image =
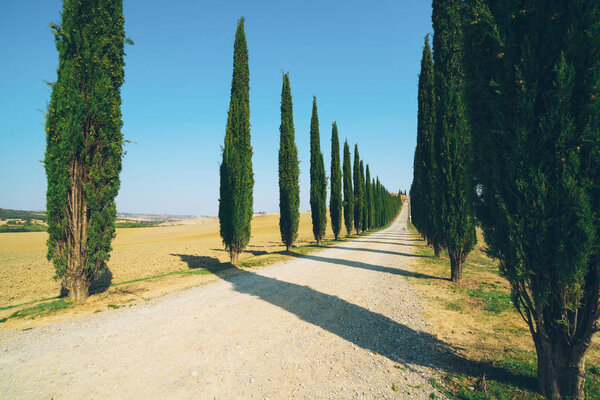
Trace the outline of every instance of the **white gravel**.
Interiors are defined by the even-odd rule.
[[[247,270],[217,282],[170,295],[128,308],[109,311],[26,331],[0,332],[0,398],[5,399],[400,399],[427,399],[432,391],[441,397],[428,382],[442,367],[443,350],[436,339],[427,333],[416,292],[406,281],[406,266],[416,260],[406,226],[406,206],[397,221],[389,229],[298,259],[257,270]]]

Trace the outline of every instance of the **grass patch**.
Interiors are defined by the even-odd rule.
[[[57,311],[67,309],[72,307],[72,303],[64,299],[61,299],[46,303],[42,303],[34,306],[25,308],[17,311],[12,314],[6,318],[23,318],[28,317],[31,319],[35,319],[36,317],[45,316],[53,313]]]
[[[471,298],[476,300],[483,310],[487,311],[494,314],[499,314],[507,311],[513,309],[513,307],[510,294],[500,290],[490,289],[485,288],[490,285],[488,284],[482,283],[478,289],[468,289],[468,294]]]
[[[55,299],[59,299],[59,296],[55,296],[55,297],[46,298],[38,300],[35,300],[19,304],[1,307],[0,306],[0,311],[2,311],[27,305]]]
[[[460,302],[456,301],[446,301],[444,304],[445,308],[449,310],[458,312],[462,312],[463,310],[464,305]]]

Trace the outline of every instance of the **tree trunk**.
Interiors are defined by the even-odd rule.
[[[585,394],[584,387],[585,383],[585,354],[577,351],[563,340],[555,340],[553,344],[548,337],[548,335],[538,334],[535,340],[538,359],[538,384],[540,393],[550,400],[585,400]]]
[[[66,243],[67,253],[65,283],[64,285],[69,292],[69,298],[73,301],[84,301],[89,295],[89,288],[91,280],[91,274],[86,271],[87,259],[86,243],[88,222],[87,207],[83,189],[85,177],[84,167],[80,159],[74,158],[70,165],[70,176],[71,184],[67,196],[67,234]]]
[[[449,251],[450,260],[451,266],[451,281],[454,283],[458,283],[462,278],[463,263],[464,261],[461,255],[454,252]]]
[[[439,243],[436,241],[437,242],[433,242],[433,246],[435,258],[439,258],[441,257],[442,249]]]
[[[69,301],[79,302],[84,301],[89,297],[89,292],[90,282],[81,277],[78,279],[74,279],[69,282],[67,287],[68,291]]]
[[[286,252],[290,252],[290,251],[292,247],[292,245],[286,244]]]
[[[322,238],[317,238],[317,245],[319,248],[322,244]]]
[[[239,251],[236,249],[231,248],[230,251],[230,261],[232,265],[237,265],[239,257]]]

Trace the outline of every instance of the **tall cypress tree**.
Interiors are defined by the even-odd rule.
[[[327,222],[327,211],[326,206],[327,192],[327,181],[325,173],[323,154],[320,149],[320,141],[319,126],[316,97],[313,97],[313,105],[310,132],[310,199],[313,234],[318,246],[320,246],[325,235]]]
[[[538,388],[547,399],[583,400],[585,396],[585,357],[598,326],[600,293],[600,100],[600,2],[581,0],[562,2],[484,0],[467,2],[472,6],[467,32],[469,43],[465,62],[469,78],[467,98],[474,133],[475,177],[478,188],[477,212],[490,254],[500,261],[500,270],[512,286],[513,302],[529,327],[538,356]]]
[[[358,234],[361,227],[362,215],[363,200],[362,195],[362,188],[360,174],[360,158],[357,144],[355,144],[354,155],[353,175],[354,193],[354,225],[356,233]]]
[[[463,263],[476,242],[474,217],[471,205],[474,189],[470,173],[471,147],[470,129],[466,117],[464,100],[463,47],[462,18],[463,0],[434,0],[432,17],[434,30],[435,92],[437,94],[435,135],[434,139],[437,171],[436,177],[437,185],[435,211],[440,225],[441,237],[447,249],[451,265],[451,280],[458,283],[462,276]]]
[[[350,150],[347,139],[344,144],[343,157],[343,183],[344,205],[344,219],[347,235],[350,236],[352,231],[354,214],[354,196],[352,184],[352,171]]]
[[[438,231],[439,226],[435,211],[435,197],[438,193],[436,185],[435,174],[437,170],[434,155],[435,111],[434,81],[434,65],[427,34],[425,41],[421,63],[421,71],[419,76],[417,146],[415,152],[413,187],[411,187],[411,215],[413,223],[433,247],[437,258],[441,253],[440,235]]]
[[[289,81],[289,74],[284,73],[281,100],[281,117],[280,134],[279,167],[280,217],[280,231],[282,240],[288,252],[297,238],[299,222],[299,166],[293,119],[293,108],[290,84]]]
[[[231,91],[224,145],[222,153],[222,162],[220,168],[220,189],[219,212],[220,232],[224,245],[229,250],[232,265],[237,263],[239,254],[249,242],[251,230],[251,223],[253,212],[253,190],[254,180],[252,166],[252,150],[250,136],[249,105],[249,73],[247,45],[244,30],[244,17],[238,21],[234,44],[233,73]]]
[[[95,276],[106,268],[115,231],[116,208],[114,199],[120,186],[119,174],[122,166],[121,100],[120,91],[124,76],[124,22],[122,0],[89,1],[64,0],[61,25],[52,25],[59,57],[57,80],[53,85],[46,120],[47,143],[44,163],[47,175],[48,257],[53,263],[59,277],[71,300],[80,301],[88,298],[90,285]]]
[[[342,208],[343,204],[342,197],[342,175],[340,161],[340,149],[337,125],[334,121],[332,127],[331,152],[331,184],[330,207],[330,213],[332,229],[334,234],[335,240],[339,240],[339,236],[342,226]]]
[[[373,190],[372,186],[370,170],[369,165],[367,165],[366,170],[366,183],[365,187],[366,199],[367,221],[367,229],[373,229]]]
[[[361,227],[361,231],[364,232],[368,229],[367,224],[367,199],[365,179],[365,174],[364,163],[362,159],[360,162],[360,182],[362,197],[362,206]]]

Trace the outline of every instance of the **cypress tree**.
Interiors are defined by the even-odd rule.
[[[376,177],[375,182],[375,215],[376,227],[378,228],[382,226],[383,225],[382,210],[383,212],[381,193],[381,185],[378,177]]]
[[[220,190],[219,211],[220,233],[225,247],[229,250],[232,264],[236,264],[240,253],[249,242],[251,230],[251,223],[253,212],[253,190],[254,180],[252,166],[252,150],[250,136],[249,105],[249,73],[247,45],[244,30],[244,20],[242,17],[238,22],[234,45],[233,72],[231,91],[224,145],[222,152],[222,162],[220,168]]]
[[[343,204],[342,197],[342,175],[340,161],[340,147],[337,126],[336,122],[333,122],[332,127],[331,152],[331,185],[330,208],[331,224],[335,239],[338,241],[342,226],[342,208]]]
[[[451,265],[451,278],[453,282],[459,282],[462,276],[463,263],[476,242],[474,218],[471,205],[474,189],[469,167],[471,158],[471,142],[470,131],[466,116],[464,100],[463,62],[462,0],[434,0],[432,17],[434,30],[435,91],[437,95],[435,137],[434,137],[437,174],[436,175],[437,187],[435,208],[437,221],[440,225],[441,238],[447,249]]]
[[[347,140],[344,142],[343,165],[343,179],[344,209],[344,220],[348,237],[350,236],[352,231],[354,214],[354,197],[352,185],[352,175],[351,158],[349,146]]]
[[[61,25],[52,25],[59,57],[57,80],[53,85],[45,125],[47,142],[44,163],[47,176],[48,258],[53,262],[56,272],[71,300],[78,301],[87,299],[92,279],[105,270],[111,249],[111,242],[115,234],[116,207],[114,199],[118,192],[120,184],[119,175],[122,165],[121,101],[120,90],[124,77],[124,43],[125,39],[122,0],[90,1],[64,0]]]
[[[469,78],[467,98],[474,133],[474,159],[479,200],[476,208],[490,254],[500,261],[500,270],[512,286],[513,302],[529,327],[538,356],[538,386],[541,394],[550,399],[584,400],[585,396],[585,357],[598,326],[600,293],[600,102],[597,97],[600,78],[600,3],[596,1],[536,2],[532,0],[520,2],[483,0],[471,3],[467,38],[472,45],[467,50],[465,63]]]
[[[283,73],[283,84],[281,98],[281,114],[280,137],[279,162],[280,222],[280,230],[282,241],[285,245],[288,252],[297,238],[299,222],[299,166],[297,150],[295,142],[295,134],[293,120],[293,108],[290,84],[289,81],[289,74]]]
[[[365,192],[366,196],[367,224],[367,229],[373,229],[373,192],[371,178],[369,165],[367,165],[366,170],[366,183],[365,188],[366,188]]]
[[[353,175],[354,193],[354,225],[356,233],[358,234],[361,227],[362,215],[363,200],[362,195],[362,188],[360,174],[360,158],[357,144],[355,144],[354,155]]]
[[[372,228],[376,228],[378,227],[377,220],[377,190],[375,178],[372,178],[371,189],[372,200],[371,198],[372,206]]]
[[[360,162],[360,182],[362,197],[362,206],[361,227],[361,231],[364,232],[368,229],[367,224],[367,197],[366,193],[365,174],[364,163],[362,159]]]
[[[428,36],[426,35],[421,64],[421,71],[419,77],[417,146],[415,154],[413,187],[411,187],[411,212],[412,222],[432,246],[436,257],[440,257],[441,251],[440,236],[438,231],[439,225],[436,216],[435,196],[438,192],[436,185],[435,174],[437,169],[435,164],[434,149],[435,115],[434,78],[434,66]]]
[[[324,159],[320,149],[320,141],[319,126],[316,97],[313,97],[313,106],[310,130],[310,199],[313,234],[318,246],[320,246],[326,231],[327,219],[326,201],[327,197],[327,182],[324,165]]]

